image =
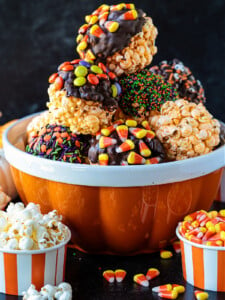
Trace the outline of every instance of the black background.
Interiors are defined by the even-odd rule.
[[[77,57],[75,51],[75,39],[78,27],[84,23],[84,16],[91,13],[101,2],[89,0],[8,0],[0,0],[0,109],[3,113],[0,123],[45,109],[45,104],[48,98],[47,94],[48,80],[49,75],[54,72],[60,63]],[[207,107],[214,116],[225,122],[225,0],[184,0],[180,1],[168,0],[134,1],[137,7],[141,8],[151,16],[159,31],[157,40],[158,52],[153,61],[153,65],[164,59],[180,58],[192,70],[196,78],[200,79],[205,88],[207,99]],[[119,1],[112,1],[108,4],[115,4]]]

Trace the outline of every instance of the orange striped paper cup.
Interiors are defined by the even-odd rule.
[[[60,283],[64,280],[66,259],[67,244],[72,236],[68,229],[68,238],[63,242],[53,247],[40,250],[16,250],[0,249],[0,292],[3,293],[13,295],[22,295],[22,292],[26,291],[32,283],[35,285],[38,290],[46,284],[58,285]]]
[[[225,292],[225,247],[217,247],[194,243],[186,239],[179,233],[178,226],[176,230],[177,237],[180,239],[183,276],[186,281],[190,284],[196,287],[204,290],[208,290],[220,292]]]

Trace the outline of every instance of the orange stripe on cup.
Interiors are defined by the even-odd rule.
[[[182,264],[183,276],[186,281],[187,276],[186,278],[186,269],[185,256],[184,245],[183,241],[180,240],[181,252],[182,256],[181,254]]]
[[[44,282],[45,266],[45,255],[44,253],[42,254],[36,254],[32,255],[32,284],[34,284],[38,290],[41,289],[42,286],[44,286]]]
[[[218,272],[217,270],[218,275],[217,288],[219,291],[225,291],[225,266],[224,268],[225,262],[225,251],[218,251]]]
[[[192,245],[192,251],[193,269],[193,273],[194,285],[204,289],[204,262],[203,253],[203,249],[201,248],[193,247]]]
[[[63,282],[65,279],[65,275],[66,267],[66,263],[67,249],[67,244],[65,247],[64,257],[63,270]]]
[[[17,255],[15,254],[8,253],[4,253],[4,257],[5,273],[5,290],[6,294],[18,295],[18,289],[17,270]]]

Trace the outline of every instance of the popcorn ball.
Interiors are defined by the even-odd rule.
[[[139,120],[143,120],[150,115],[150,112],[154,110],[159,110],[162,104],[169,100],[175,100],[178,96],[176,91],[170,83],[165,82],[161,76],[153,74],[149,70],[145,69],[140,71],[133,74],[129,74],[120,78],[119,82],[121,86],[122,90],[119,105],[122,110],[125,114],[129,115]]]
[[[206,109],[203,104],[195,104],[182,99],[179,99],[174,102],[170,101],[163,104],[158,115],[153,116],[149,118],[150,124],[155,131],[157,136],[162,143],[166,151],[168,158],[174,160],[180,160],[189,158],[209,153],[220,143],[220,124],[218,120],[213,118],[211,114]]]
[[[6,211],[0,211],[0,247],[4,249],[15,250],[32,250],[43,249],[52,247],[61,243],[67,239],[69,235],[68,229],[61,221],[62,217],[58,215],[56,210],[54,210],[45,215],[41,214],[39,205],[33,203],[29,203],[25,208],[23,203],[15,203],[17,204],[10,203]]]
[[[53,286],[49,284],[47,284],[41,288],[40,292],[36,289],[35,285],[32,284],[28,289],[28,290],[23,293],[23,300],[46,300],[50,299],[67,300],[72,300],[72,288],[70,284],[65,282],[61,282],[58,286]]]
[[[82,59],[96,61],[105,61],[108,68],[114,72],[119,76],[125,73],[125,74],[132,73],[145,67],[151,63],[153,57],[157,51],[155,44],[155,40],[157,35],[157,29],[153,24],[151,18],[146,16],[146,14],[141,10],[136,8],[134,4],[128,4],[122,3],[110,6],[103,4],[90,15],[85,16],[86,23],[79,28],[77,39],[77,51]]]
[[[170,83],[174,87],[175,87],[178,93],[179,97],[188,101],[197,103],[204,103],[205,99],[204,90],[200,81],[195,78],[190,69],[183,64],[183,62],[177,59],[173,59],[172,61],[163,61],[157,65],[150,68],[150,71],[163,77],[165,81]]]
[[[27,140],[29,144],[38,131],[39,132],[41,128],[47,126],[48,124],[55,123],[53,120],[53,117],[52,117],[50,112],[48,111],[44,111],[37,116],[32,119],[28,125],[26,129],[27,136]]]
[[[3,210],[7,205],[10,201],[11,199],[11,197],[10,197],[4,192],[2,187],[1,186],[0,184],[0,210]]]
[[[69,128],[64,126],[58,125],[52,125],[48,124],[37,131],[29,138],[29,142],[26,147],[26,152],[41,157],[54,160],[67,162],[74,163],[84,163],[87,156],[89,145],[90,135],[78,135],[71,132]]]
[[[159,163],[165,160],[165,152],[162,145],[156,137],[154,132],[151,129],[147,121],[143,121],[141,125],[138,125],[136,120],[129,119],[125,121],[121,120],[115,121],[110,127],[102,129],[100,133],[96,135],[96,137],[91,140],[91,146],[88,153],[88,158],[92,164],[107,165],[130,165],[153,164]]]
[[[49,81],[50,85],[48,91],[49,97],[49,101],[47,104],[52,122],[50,122],[70,127],[71,132],[83,134],[95,134],[101,127],[109,125],[114,114],[118,106],[118,99],[121,89],[116,76],[113,72],[109,72],[105,65],[102,63],[95,64],[80,59],[76,59],[70,62],[65,62],[59,66],[58,73],[55,73],[50,76]]]

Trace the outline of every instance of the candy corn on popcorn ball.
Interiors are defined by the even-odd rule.
[[[65,62],[58,67],[58,72],[51,75],[49,79],[50,85],[48,90],[49,98],[47,105],[51,114],[52,122],[50,123],[56,123],[70,127],[72,132],[86,134],[95,134],[101,127],[109,125],[114,114],[118,106],[118,99],[121,89],[115,74],[113,72],[109,72],[103,63],[94,64],[80,59],[77,59],[70,62]]]
[[[157,52],[157,48],[155,46],[155,40],[158,32],[156,28],[153,24],[151,18],[146,16],[146,14],[141,10],[136,8],[134,4],[130,4],[120,3],[121,4],[111,6],[103,4],[93,12],[85,17],[86,23],[79,28],[77,39],[77,51],[82,59],[96,61],[104,61],[109,69],[117,74],[117,76],[124,74],[132,73],[145,67],[151,63],[153,56]]]
[[[204,90],[200,81],[195,78],[190,69],[177,59],[169,61],[165,60],[153,67],[148,67],[156,51],[155,42],[157,30],[150,19],[141,9],[137,9],[134,4],[121,3],[116,5],[102,5],[89,15],[85,16],[85,23],[79,29],[77,37],[77,52],[80,58],[62,63],[56,72],[49,77],[49,86],[48,90],[49,100],[47,104],[48,110],[33,119],[27,127],[27,152],[44,158],[74,163],[87,163],[105,165],[129,165],[144,164],[185,159],[209,153],[220,144],[225,144],[225,133],[221,134],[220,123],[207,110],[203,104],[205,100]]]
[[[57,211],[54,210],[45,215],[41,214],[39,205],[33,203],[29,203],[25,208],[23,203],[15,203],[17,204],[10,203],[6,211],[0,211],[0,248],[6,249],[17,250],[34,250],[48,248],[52,247],[61,243],[67,239],[69,235],[68,228],[61,222],[62,216],[57,215]]]
[[[151,129],[147,121],[143,121],[141,125],[137,125],[137,121],[131,119],[124,122],[122,119],[115,122],[109,127],[104,129],[92,139],[88,155],[89,160],[92,164],[107,165],[122,165],[153,164],[161,162],[165,160],[165,152],[159,140],[155,137],[155,133]]]
[[[178,229],[180,234],[185,238],[195,243],[202,244],[209,246],[225,246],[225,210],[207,212],[203,210],[199,210],[185,217],[183,222],[180,223]]]
[[[170,101],[167,102],[162,105],[159,113],[149,118],[149,122],[156,134],[156,135],[162,143],[169,158],[173,160],[180,160],[189,158],[209,153],[220,143],[220,122],[212,117],[212,116],[202,104],[195,104],[182,99],[179,99],[174,102]]]
[[[47,284],[41,288],[39,292],[33,284],[28,288],[28,290],[23,293],[23,300],[51,300],[55,299],[62,300],[72,300],[72,288],[70,284],[65,282],[61,282],[58,286],[53,286],[49,284]]]

